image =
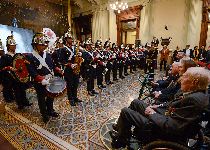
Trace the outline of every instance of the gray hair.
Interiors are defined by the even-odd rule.
[[[195,86],[195,89],[193,90],[206,90],[208,86],[210,79],[210,71],[202,67],[192,67],[188,68],[186,72],[184,74],[188,76],[190,79],[191,81],[192,79],[192,84],[196,85]]]

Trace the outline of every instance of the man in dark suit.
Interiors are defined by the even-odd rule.
[[[183,133],[188,131],[188,129],[192,124],[194,122],[199,119],[199,117],[208,105],[209,101],[209,97],[205,92],[207,88],[209,77],[209,72],[203,68],[199,67],[193,67],[188,69],[186,73],[182,76],[181,83],[181,89],[184,93],[183,98],[179,100],[173,99],[175,100],[168,103],[164,103],[159,105],[150,105],[150,106],[142,101],[138,100],[133,101],[128,108],[124,108],[122,109],[116,125],[114,127],[115,132],[110,132],[112,139],[112,147],[115,148],[125,147],[131,135],[131,126],[134,126],[140,130],[144,130],[150,127],[147,125],[151,125],[159,131],[166,135],[178,136],[182,136]],[[151,132],[154,130],[152,127]]]
[[[186,45],[186,47],[187,48],[183,49],[183,51],[186,57],[187,56],[191,58],[193,58],[193,51],[190,47],[190,45]]]

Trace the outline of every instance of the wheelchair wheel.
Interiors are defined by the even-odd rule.
[[[180,144],[174,142],[166,141],[154,141],[150,143],[143,147],[143,150],[190,150],[190,149]]]

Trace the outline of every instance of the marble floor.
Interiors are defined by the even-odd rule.
[[[143,74],[143,71],[137,71],[137,72],[126,77],[126,78],[106,87],[106,89],[100,90],[96,89],[99,93],[96,97],[91,97],[87,94],[86,87],[86,83],[81,81],[79,88],[79,98],[83,100],[83,102],[78,104],[75,108],[70,106],[66,96],[66,93],[62,96],[55,99],[54,103],[54,107],[57,112],[59,112],[60,116],[59,118],[51,118],[47,125],[42,122],[38,107],[36,95],[34,88],[27,90],[27,96],[30,101],[33,102],[33,106],[26,109],[22,111],[17,111],[15,104],[7,104],[8,109],[18,115],[22,118],[35,125],[34,129],[37,130],[38,127],[41,131],[40,134],[43,134],[47,135],[48,140],[51,140],[56,143],[58,140],[63,144],[61,149],[69,149],[67,145],[73,145],[74,149],[87,150],[102,150],[107,149],[107,145],[104,139],[104,129],[102,129],[106,123],[115,118],[119,115],[120,110],[124,107],[128,106],[133,99],[138,98],[139,90],[141,86],[141,82],[139,80],[139,76]],[[43,149],[50,149],[48,146]]]

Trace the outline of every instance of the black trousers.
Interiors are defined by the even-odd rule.
[[[111,69],[108,69],[108,70],[105,75],[105,82],[110,82],[110,77]]]
[[[47,96],[47,92],[45,86],[42,85],[38,83],[34,84],[34,86],[37,94],[39,109],[40,109],[40,113],[41,113],[43,117],[48,115],[49,113],[54,112],[53,105],[53,103],[54,99],[50,97]]]
[[[167,61],[165,60],[161,60],[160,63],[160,70],[162,70],[162,65],[164,65],[164,72],[166,69]]]
[[[3,91],[2,89],[4,99],[7,103],[8,102],[15,100],[15,94],[14,96],[15,92],[13,88],[13,83],[9,81],[8,82],[6,81],[2,81]]]
[[[150,121],[149,120],[144,114],[145,109],[148,105],[141,101],[137,99],[137,100],[132,101],[132,102],[128,108],[126,108],[126,107],[122,109],[119,117],[117,123],[118,134],[120,138],[122,141],[126,141],[126,139],[130,138],[131,132],[131,127],[132,125],[136,127],[140,130],[144,130],[146,128]]]
[[[90,92],[94,90],[94,77],[91,77],[87,79],[87,91]]]
[[[117,74],[118,66],[116,62],[115,63],[114,61],[112,70],[113,74],[113,79],[117,79]]]
[[[124,75],[127,74],[128,67],[128,63],[127,61],[124,65]]]
[[[6,103],[8,101],[15,100],[18,106],[23,106],[29,103],[26,97],[26,91],[27,85],[24,83],[19,82],[12,78],[7,78],[10,80],[4,80],[2,81],[3,89],[3,95],[5,99]]]
[[[104,68],[101,66],[100,66],[96,68],[97,81],[97,85],[102,85],[103,83],[103,72]]]
[[[65,77],[65,78],[67,85],[67,92],[68,100],[71,101],[75,101],[77,98],[77,92],[79,81],[79,75],[72,74],[67,77]]]
[[[125,64],[121,63],[119,65],[119,78],[123,77],[122,76],[124,65]]]

